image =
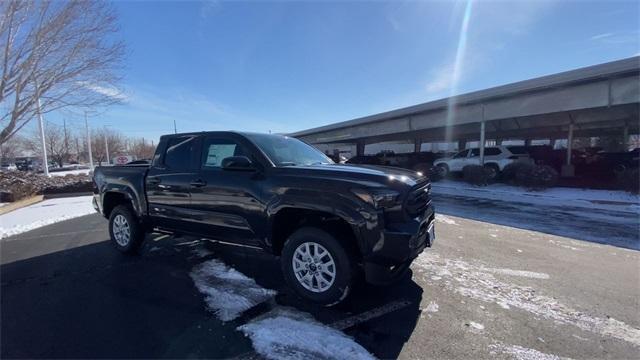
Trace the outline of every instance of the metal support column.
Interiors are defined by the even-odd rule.
[[[479,144],[480,154],[480,164],[484,166],[484,160],[485,140],[485,121],[482,121],[480,125],[481,125],[480,132],[480,140]]]
[[[625,125],[623,129],[622,150],[623,151],[625,152],[629,150],[629,126],[626,122]]]
[[[414,139],[414,152],[417,153],[421,151],[422,139],[418,138],[416,139]]]
[[[567,142],[566,163],[566,165],[571,165],[572,152],[573,136],[573,127],[574,127],[573,123],[570,123],[569,126]]]
[[[571,163],[572,155],[573,135],[574,125],[572,121],[569,125],[567,141],[566,161],[565,165],[562,166],[561,171],[561,176],[566,177],[571,177],[575,176],[575,167]]]
[[[361,156],[364,155],[365,148],[365,144],[362,140],[361,142],[356,143],[356,154],[357,156]]]

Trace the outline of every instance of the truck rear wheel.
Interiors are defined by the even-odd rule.
[[[287,240],[282,251],[281,264],[284,277],[290,287],[294,289],[300,296],[317,303],[329,306],[337,304],[346,298],[351,290],[354,276],[353,262],[348,253],[338,240],[328,233],[318,228],[310,227],[297,229]]]
[[[138,220],[129,207],[125,205],[117,205],[111,212],[109,219],[109,229],[110,237],[114,245],[120,252],[130,254],[137,253],[144,239],[145,234]]]

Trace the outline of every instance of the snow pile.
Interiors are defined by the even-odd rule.
[[[254,347],[259,354],[270,359],[373,359],[373,356],[357,343],[340,331],[317,322],[311,315],[287,308],[277,308],[259,318],[237,328],[251,339]]]
[[[526,348],[521,346],[515,345],[495,344],[489,345],[490,354],[494,355],[501,354],[506,354],[511,355],[514,359],[519,360],[552,360],[569,359],[567,358],[561,358],[555,355],[543,353],[534,349]]]
[[[92,196],[82,196],[78,197],[61,198],[46,200],[26,207],[15,210],[6,214],[0,215],[0,239],[15,235],[41,227],[73,218],[95,213],[92,203]]]
[[[497,200],[511,202],[522,202],[541,205],[558,206],[570,206],[583,208],[613,210],[636,213],[640,212],[640,196],[622,191],[600,190],[568,188],[553,188],[542,191],[528,191],[522,188],[503,184],[492,184],[486,187],[476,187],[462,182],[448,181],[432,183],[432,190],[434,194],[461,196]]]
[[[50,175],[53,176],[57,176],[78,175],[89,175],[89,174],[91,170],[88,168],[84,169],[65,170],[59,171],[50,171]]]
[[[211,259],[195,266],[190,275],[199,291],[205,295],[205,300],[208,310],[212,311],[221,321],[230,321],[238,317],[243,312],[275,296],[276,291],[260,287],[253,279],[247,277],[243,274],[232,268],[227,266],[221,261],[216,259]]]
[[[418,273],[423,273],[425,280],[432,279],[434,275],[441,277],[446,290],[485,302],[494,303],[505,309],[516,308],[526,311],[538,317],[552,320],[558,323],[569,324],[602,336],[607,336],[626,341],[640,347],[640,330],[613,318],[598,318],[572,308],[559,302],[556,298],[543,295],[531,287],[518,285],[502,281],[496,278],[493,274],[522,276],[531,277],[529,272],[505,271],[487,268],[480,264],[473,264],[459,259],[455,260],[443,258],[433,253],[425,253],[418,257],[415,263]]]

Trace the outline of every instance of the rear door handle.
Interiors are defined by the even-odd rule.
[[[206,182],[200,179],[198,179],[193,181],[189,184],[193,187],[202,187],[206,185]]]

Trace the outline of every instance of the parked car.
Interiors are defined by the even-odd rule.
[[[377,165],[382,165],[381,161],[377,156],[373,155],[358,155],[351,158],[346,161],[346,164],[358,164]]]
[[[427,178],[412,171],[394,168],[335,164],[320,151],[294,138],[279,135],[231,132],[209,132],[168,135],[162,136],[151,165],[130,165],[95,168],[94,208],[109,219],[109,230],[112,242],[123,253],[136,253],[147,232],[158,231],[198,236],[261,249],[279,257],[285,280],[301,297],[326,305],[336,304],[347,296],[362,271],[366,281],[375,284],[387,284],[402,278],[413,260],[434,241],[434,212],[430,197],[431,186]]]
[[[17,169],[17,168],[16,164],[7,162],[2,162],[4,163],[0,163],[0,171],[16,171]]]
[[[496,178],[505,166],[516,161],[532,161],[524,146],[495,146],[493,147],[485,147],[484,152],[484,166],[491,171],[490,178]],[[434,162],[435,169],[441,176],[445,176],[451,172],[460,172],[466,165],[480,165],[480,148],[465,149],[450,157],[439,159]]]

